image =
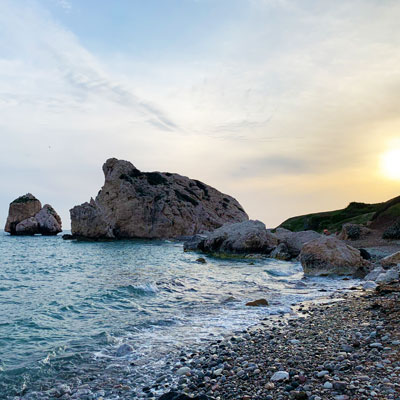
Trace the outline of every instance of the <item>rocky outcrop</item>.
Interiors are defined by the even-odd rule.
[[[72,234],[76,237],[96,239],[109,238],[113,239],[124,238],[173,238],[192,235],[217,228],[228,222],[236,222],[248,220],[248,216],[236,200],[201,182],[173,173],[147,172],[141,172],[129,162],[113,158],[106,161],[103,167],[105,182],[96,199],[70,209]]]
[[[62,231],[61,226],[61,219],[54,209],[50,205],[46,204],[42,208],[39,200],[35,198],[32,194],[29,193],[19,197],[10,204],[8,217],[6,222],[5,231],[13,235],[32,235],[36,234],[49,235],[55,235]]]
[[[250,220],[238,223],[226,224],[210,233],[202,240],[198,239],[196,250],[200,250],[207,253],[222,254],[268,254],[278,245],[278,241],[276,237],[266,229],[265,225],[259,221]],[[183,247],[187,248],[190,246],[186,243]],[[194,241],[189,243],[194,245]]]
[[[344,240],[357,240],[363,238],[364,238],[369,234],[371,233],[371,229],[367,228],[364,226],[357,224],[349,223],[345,223],[347,224],[343,224],[342,229],[339,235],[338,236],[339,239]]]
[[[18,224],[25,220],[35,216],[41,209],[41,204],[39,200],[34,197],[31,193],[27,193],[27,194],[19,197],[10,203],[8,216],[5,227],[5,231],[11,234],[16,234],[16,228]]]
[[[334,237],[322,236],[305,244],[300,253],[300,260],[306,275],[316,276],[325,275],[358,275],[367,273],[370,263],[361,257],[360,251],[348,245],[344,242]]]
[[[289,258],[294,258],[299,255],[304,245],[312,240],[322,237],[320,234],[312,230],[301,231],[297,232],[293,232],[284,228],[277,228],[275,234],[281,244],[283,243],[286,247],[288,252],[291,257]]]

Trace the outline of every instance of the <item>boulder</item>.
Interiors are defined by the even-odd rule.
[[[381,260],[381,265],[384,266],[391,266],[395,265],[400,264],[400,251],[386,257]]]
[[[22,221],[16,225],[15,231],[14,235],[33,235],[38,233],[39,225],[35,217],[31,217]]]
[[[325,275],[350,275],[359,274],[361,270],[366,273],[370,263],[361,257],[360,251],[348,245],[344,242],[334,237],[322,236],[305,244],[300,253],[300,260],[306,275],[316,276]]]
[[[54,209],[54,208],[47,204],[42,208],[39,200],[35,198],[32,194],[29,193],[19,197],[10,204],[9,213],[6,224],[5,231],[13,235],[32,235],[36,234],[49,235],[55,235],[61,231],[61,219]]]
[[[209,253],[232,254],[268,254],[277,246],[278,242],[277,238],[270,232],[266,228],[262,222],[254,220],[247,221],[231,224],[226,224],[209,234],[205,240],[201,243],[200,250]]]
[[[17,225],[23,221],[35,216],[41,209],[41,204],[39,200],[34,197],[31,193],[27,193],[27,194],[19,197],[9,204],[9,211],[5,227],[5,231],[13,235],[17,234],[16,229]],[[28,222],[24,222],[24,225],[20,227],[18,234],[22,234],[22,227],[28,224],[30,230],[31,228],[32,221]]]
[[[338,236],[339,239],[344,240],[357,240],[363,238],[369,234],[371,233],[371,229],[367,228],[364,226],[357,224],[349,223],[345,223],[347,224],[343,224],[342,229],[339,235]]]
[[[35,219],[37,220],[38,224],[38,232],[44,235],[56,235],[62,231],[61,226],[62,225],[60,217],[51,205],[45,204],[41,210],[35,215]]]
[[[293,232],[283,228],[277,228],[275,234],[279,241],[279,243],[284,243],[286,246],[288,251],[292,258],[297,257],[300,253],[304,245],[310,241],[321,237],[320,234],[312,230],[301,231],[297,232]]]
[[[103,166],[105,181],[104,185],[94,200],[75,207],[70,210],[71,220],[71,231],[74,236],[93,239],[112,238],[174,238],[193,235],[206,231],[213,230],[228,222],[232,223],[248,220],[248,216],[238,202],[233,198],[197,180],[190,179],[175,173],[143,172],[127,161],[110,158]]]

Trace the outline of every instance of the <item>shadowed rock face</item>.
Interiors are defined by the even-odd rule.
[[[42,207],[40,201],[31,194],[29,193],[19,197],[10,204],[8,217],[6,222],[5,231],[13,235],[32,235],[36,234],[49,235],[55,235],[61,231],[61,219],[54,209],[48,203]]]
[[[103,167],[105,182],[96,199],[70,209],[72,234],[78,237],[97,239],[106,238],[171,238],[192,235],[204,231],[214,230],[227,222],[238,222],[248,220],[248,216],[236,200],[201,182],[177,174],[154,172],[141,172],[129,162],[113,158],[106,161]]]

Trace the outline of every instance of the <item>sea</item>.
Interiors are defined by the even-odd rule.
[[[181,349],[196,348],[274,317],[294,314],[294,305],[301,302],[325,297],[338,290],[346,290],[358,282],[340,278],[304,277],[301,265],[297,262],[286,262],[265,258],[217,258],[184,251],[182,242],[162,240],[128,240],[101,242],[66,241],[60,236],[48,237],[39,236],[15,237],[0,231],[0,399],[40,399],[42,394],[61,384],[71,387],[93,381],[109,382],[113,375],[125,376],[127,381],[134,385],[134,398],[146,397],[141,391],[143,387],[150,387],[163,369],[179,356]],[[269,307],[246,307],[246,302],[262,298],[268,299]],[[108,398],[106,389],[94,394],[92,398]],[[200,256],[206,258],[206,264],[196,261]]]

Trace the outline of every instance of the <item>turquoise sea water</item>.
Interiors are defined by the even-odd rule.
[[[234,260],[206,257],[207,264],[196,263],[197,253],[185,253],[181,243],[166,241],[144,241],[86,242],[64,241],[59,237],[11,237],[0,231],[0,398],[29,398],[29,393],[48,390],[55,382],[71,382],[84,374],[102,374],[110,366],[127,364],[126,374],[134,376],[138,385],[150,382],[165,357],[176,352],[182,347],[208,341],[231,331],[243,329],[272,314],[290,312],[292,303],[325,295],[320,289],[331,291],[338,287],[351,286],[355,282],[321,278],[304,279],[300,264],[267,259],[257,260]],[[245,307],[245,302],[263,297],[269,300],[271,306],[262,309]],[[126,356],[118,358],[117,349],[124,343],[129,344],[133,350]]]

